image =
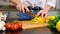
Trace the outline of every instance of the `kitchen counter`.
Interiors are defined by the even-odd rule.
[[[35,28],[27,29],[22,29],[15,31],[13,31],[7,30],[3,32],[4,31],[0,31],[0,34],[60,34],[57,30],[51,29],[47,27],[37,27],[39,28]],[[7,21],[11,21],[15,19],[11,19],[9,20],[9,18]]]
[[[49,29],[48,27],[44,27],[42,28],[37,28],[33,29],[35,28],[31,29],[27,29],[23,30],[11,31],[7,30],[3,32],[1,30],[0,34],[60,34],[60,33],[55,30]]]

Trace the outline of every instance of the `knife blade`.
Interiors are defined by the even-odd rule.
[[[37,16],[35,15],[37,14],[33,14],[33,13],[29,11],[30,12],[25,12],[28,14],[33,17]]]

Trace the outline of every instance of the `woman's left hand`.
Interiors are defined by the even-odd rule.
[[[46,18],[47,16],[48,11],[44,10],[40,10],[37,14],[39,16]]]

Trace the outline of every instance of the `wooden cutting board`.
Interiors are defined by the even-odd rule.
[[[36,28],[40,27],[44,27],[48,26],[48,23],[44,23],[38,24],[30,24],[30,21],[22,21],[22,25],[23,23],[22,28],[25,29]]]

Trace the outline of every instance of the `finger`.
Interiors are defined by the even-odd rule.
[[[41,17],[42,13],[43,12],[40,12],[36,15],[39,16]]]
[[[46,14],[42,13],[41,17],[44,17],[45,15]]]
[[[37,16],[41,16],[41,14],[43,13],[39,12],[38,11]]]
[[[17,11],[18,9],[21,13],[21,7],[17,7]]]
[[[24,8],[23,6],[22,9],[21,9],[23,13],[25,13]]]
[[[21,7],[19,7],[20,9],[20,13],[21,11]]]
[[[19,11],[22,12],[22,7],[19,7]]]
[[[18,7],[20,12],[22,12],[21,7]]]
[[[29,10],[25,5],[25,9],[28,13],[29,11]]]
[[[18,10],[21,8],[17,7],[16,6],[17,10]]]
[[[45,18],[47,18],[47,14],[45,14]]]
[[[46,14],[44,12],[43,16],[44,18]]]

